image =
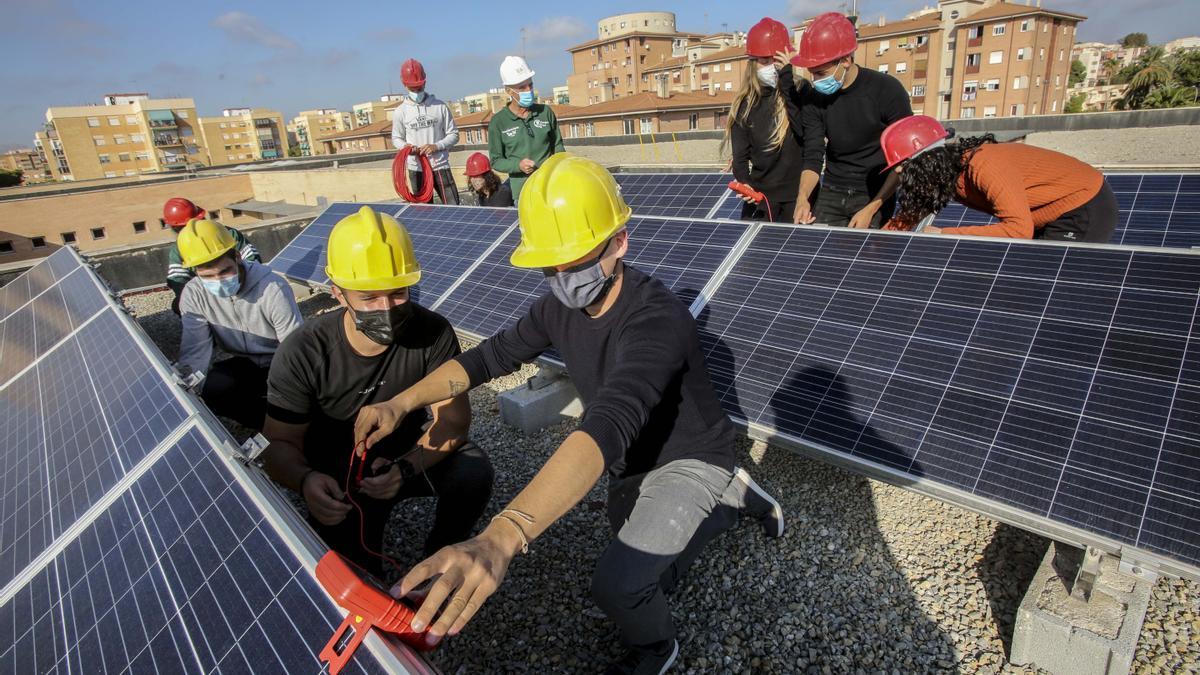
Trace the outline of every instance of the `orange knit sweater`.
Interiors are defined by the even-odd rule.
[[[1002,143],[979,146],[957,183],[957,200],[971,208],[991,214],[1001,222],[992,225],[945,228],[944,233],[1031,239],[1036,231],[1064,214],[1085,204],[1099,193],[1104,179],[1101,173],[1087,164],[1061,153],[1024,144]]]

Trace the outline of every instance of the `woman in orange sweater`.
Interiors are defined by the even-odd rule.
[[[901,175],[897,213],[888,229],[912,229],[924,218],[941,210],[953,199],[969,207],[993,215],[999,222],[991,225],[943,228],[927,226],[923,232],[983,236],[1107,243],[1115,227],[1118,214],[1116,197],[1098,170],[1065,154],[1023,144],[997,143],[991,134],[946,142],[952,134],[932,117],[918,115],[895,122],[885,130],[880,141],[889,167]]]

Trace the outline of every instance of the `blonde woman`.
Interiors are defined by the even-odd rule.
[[[764,18],[747,33],[746,52],[751,64],[732,104],[727,124],[725,140],[732,148],[732,170],[736,180],[763,194],[765,198],[757,203],[745,196],[742,217],[749,220],[767,220],[791,223],[803,164],[803,155],[800,116],[801,93],[794,82],[789,56],[792,51],[790,32],[782,23],[769,18]],[[808,82],[801,80],[799,84],[805,88]]]

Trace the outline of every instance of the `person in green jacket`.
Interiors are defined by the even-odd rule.
[[[510,98],[509,104],[495,113],[490,122],[488,131],[490,161],[494,169],[508,174],[514,202],[519,201],[520,192],[526,179],[551,155],[565,151],[555,114],[549,106],[536,103],[533,88],[533,72],[522,57],[508,56],[501,65],[500,70],[502,82]]]

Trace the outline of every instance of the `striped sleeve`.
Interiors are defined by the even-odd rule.
[[[262,262],[260,254],[254,245],[237,229],[231,227],[228,228],[234,237],[237,249],[242,259],[257,262]]]

